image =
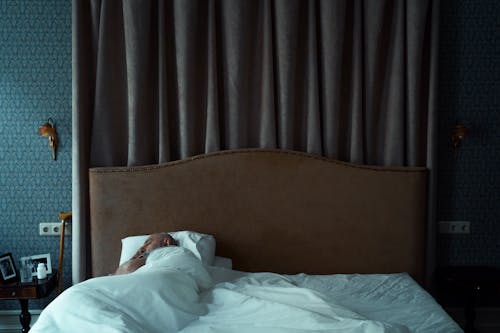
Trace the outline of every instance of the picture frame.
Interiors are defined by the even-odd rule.
[[[0,256],[0,273],[1,281],[4,282],[10,282],[17,281],[19,277],[18,276],[14,260],[11,253],[6,253]]]
[[[21,263],[28,261],[30,262],[30,266],[32,267],[32,277],[36,277],[37,273],[37,269],[38,263],[44,263],[47,269],[47,274],[52,274],[52,269],[50,252],[45,254],[41,254],[24,257],[20,258]]]

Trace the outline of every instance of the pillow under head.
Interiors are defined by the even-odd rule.
[[[206,265],[213,265],[215,254],[215,238],[211,235],[199,233],[191,231],[168,232],[177,242],[179,246],[188,249]],[[122,239],[122,248],[119,265],[120,265],[129,260],[143,244],[150,235],[139,235],[137,236],[130,236]]]

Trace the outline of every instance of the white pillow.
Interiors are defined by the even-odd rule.
[[[212,266],[224,268],[228,269],[232,269],[232,259],[224,257],[215,256],[214,261]]]
[[[211,235],[204,234],[191,231],[180,231],[176,232],[168,232],[178,243],[178,245],[189,250],[206,265],[213,265],[215,254],[215,238]],[[122,248],[119,265],[120,265],[129,260],[143,244],[150,235],[141,235],[139,236],[130,236],[122,239]]]
[[[214,236],[206,234],[199,233],[191,231],[178,231],[176,232],[171,232],[169,233],[172,237],[178,241],[179,246],[183,247],[192,251],[201,261],[205,265],[212,265],[215,259],[216,241]]]

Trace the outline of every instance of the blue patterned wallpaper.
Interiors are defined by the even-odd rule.
[[[11,252],[16,260],[23,256],[50,252],[54,268],[57,267],[59,237],[42,237],[38,235],[39,222],[55,222],[59,211],[71,210],[71,0],[0,0],[0,213],[0,253]],[[57,161],[52,160],[47,138],[38,137],[37,128],[51,116],[56,124],[60,140],[60,147]],[[71,240],[67,237],[65,256],[65,285],[69,284],[71,272]],[[0,309],[19,309],[18,301],[0,301]],[[42,302],[30,302],[30,308],[42,308],[50,298]]]
[[[55,266],[57,261],[58,241],[56,237],[38,237],[39,222],[55,221],[59,210],[71,210],[71,0],[0,0],[0,212],[0,253],[12,252],[16,259],[22,256],[50,252]],[[438,219],[443,220],[468,220],[472,222],[470,236],[440,236],[438,245],[439,263],[444,264],[486,264],[500,266],[500,114],[499,31],[500,3],[495,0],[441,0],[441,19],[439,73],[439,152]],[[50,116],[55,120],[60,137],[60,147],[57,161],[52,161],[46,138],[37,137],[37,127]],[[449,135],[450,130],[457,121],[462,121],[473,130],[462,145],[459,158],[455,161],[452,156]],[[64,270],[66,287],[70,284],[71,241],[67,238],[65,253],[67,258]],[[18,309],[18,303],[14,301],[1,301],[0,309]],[[50,299],[40,302],[30,302],[30,308],[42,308]]]
[[[439,235],[438,240],[438,260],[441,264],[464,265],[490,265],[500,267],[500,72],[500,0],[441,0],[439,79],[439,152],[438,219],[443,220],[465,220],[471,222],[471,235]],[[450,130],[458,122],[462,122],[472,131],[461,146],[458,159],[454,160],[451,151]]]

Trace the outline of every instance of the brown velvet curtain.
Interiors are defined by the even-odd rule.
[[[428,166],[433,180],[435,164],[436,80],[438,1],[426,0],[225,0],[73,0],[73,282],[87,278],[88,200],[87,168],[95,166],[136,165],[159,163],[217,150],[251,147],[279,148],[304,151],[355,163],[388,165]],[[433,260],[434,231],[429,223],[429,258]],[[430,221],[433,221],[433,206],[430,206]]]

